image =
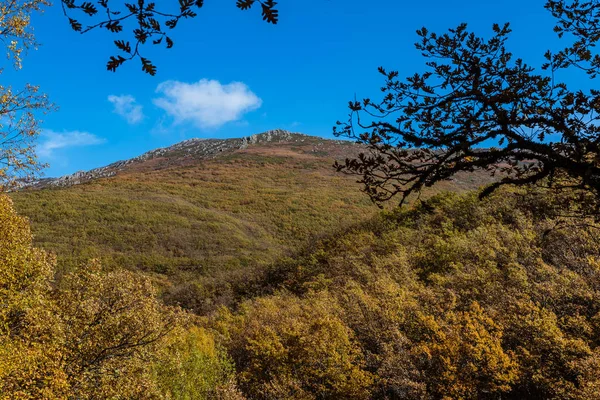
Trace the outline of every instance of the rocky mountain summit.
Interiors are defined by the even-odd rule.
[[[118,161],[103,167],[97,168],[87,171],[78,171],[72,174],[56,178],[45,178],[30,182],[25,182],[20,186],[38,189],[56,187],[67,187],[87,182],[96,179],[110,177],[149,161],[154,161],[159,166],[167,165],[174,160],[179,161],[193,159],[199,160],[213,158],[247,148],[254,145],[277,143],[296,143],[300,144],[311,142],[343,142],[324,139],[281,129],[275,129],[247,137],[226,139],[203,139],[195,138],[186,140],[167,147],[152,150],[132,159]]]

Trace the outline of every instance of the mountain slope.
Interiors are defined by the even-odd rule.
[[[202,139],[194,138],[180,142],[168,147],[155,149],[131,159],[118,161],[103,167],[93,169],[89,171],[79,171],[72,174],[56,178],[46,178],[23,184],[23,186],[38,189],[57,187],[67,187],[87,182],[96,179],[114,176],[120,173],[165,168],[172,166],[185,165],[201,160],[212,159],[233,153],[237,151],[246,149],[250,146],[271,144],[284,142],[301,146],[307,149],[311,146],[319,147],[326,143],[331,142],[342,147],[354,147],[352,143],[341,141],[327,141],[299,133],[293,133],[279,129],[245,137],[228,139]]]
[[[423,206],[383,213],[364,223],[317,241],[306,251],[276,263],[255,278],[254,292],[246,292],[244,301],[233,310],[221,308],[209,325],[220,333],[235,364],[240,388],[248,398],[421,399],[600,399],[600,260],[598,227],[556,217],[556,194],[536,188],[504,188],[482,202],[475,193],[460,195],[445,193],[428,199]]]
[[[92,257],[99,258],[108,268],[122,266],[143,271],[175,285],[205,279],[211,279],[243,269],[267,264],[307,243],[311,237],[324,235],[373,215],[377,210],[359,189],[354,177],[337,174],[332,167],[333,160],[355,155],[360,148],[350,142],[336,141],[279,131],[273,131],[243,139],[215,140],[190,140],[165,149],[156,150],[135,159],[121,162],[76,177],[40,181],[34,187],[11,194],[18,210],[31,219],[36,245],[57,253],[61,265],[66,271]],[[459,191],[475,188],[489,180],[486,176],[472,175],[437,188]]]
[[[56,252],[65,264],[71,265],[93,256],[109,262],[166,274],[181,269],[197,272],[209,268],[228,268],[249,262],[269,260],[313,234],[372,213],[373,207],[350,178],[335,174],[331,166],[333,159],[330,153],[349,153],[354,148],[352,144],[275,131],[243,139],[217,140],[190,140],[165,149],[156,150],[131,160],[115,163],[103,168],[67,177],[40,181],[32,188],[12,194],[18,209],[32,220],[37,244]]]

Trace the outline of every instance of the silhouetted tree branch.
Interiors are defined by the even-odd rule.
[[[600,66],[600,57],[591,54],[600,32],[597,28],[599,4],[597,0],[585,3],[557,1],[548,1],[546,7],[558,18],[557,33],[574,33],[575,43],[558,54],[547,53],[548,63],[540,74],[521,59],[515,59],[505,45],[511,31],[508,24],[493,26],[493,35],[488,40],[469,32],[465,23],[440,35],[423,28],[416,32],[421,39],[415,45],[426,59],[426,71],[401,80],[397,71],[378,70],[385,78],[382,100],[375,101],[368,98],[349,103],[350,114],[346,122],[338,122],[333,134],[350,138],[367,146],[367,151],[357,157],[335,165],[338,171],[359,175],[365,191],[379,205],[399,195],[401,205],[412,194],[463,171],[485,170],[503,177],[482,192],[485,197],[503,184],[524,185],[543,181],[553,187],[564,187],[593,192],[597,198],[600,194],[600,128],[599,124],[600,90],[570,90],[565,83],[556,82],[554,74],[557,70],[576,66],[585,70],[593,77]]]
[[[132,39],[128,40],[118,39],[113,42],[121,54],[111,56],[107,64],[107,69],[113,72],[125,62],[136,58],[140,59],[143,71],[151,75],[156,75],[157,67],[147,58],[141,54],[140,47],[149,42],[155,45],[164,45],[170,49],[174,44],[173,39],[166,33],[176,27],[180,20],[197,17],[196,11],[204,5],[204,0],[180,0],[176,2],[171,0],[159,3],[154,1],[140,0],[129,3],[122,1],[99,0],[96,5],[89,1],[61,0],[62,9],[72,28],[77,32],[85,33],[98,28],[107,30],[115,34],[123,32],[125,25],[130,22],[134,27],[131,31]],[[279,15],[276,7],[277,3],[273,0],[236,0],[236,7],[242,10],[251,9],[254,4],[260,4],[263,20],[273,24],[278,22]],[[91,20],[91,24],[84,26],[80,21],[79,17],[75,18],[73,14],[78,14]]]

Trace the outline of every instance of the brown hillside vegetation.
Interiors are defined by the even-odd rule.
[[[217,153],[194,153],[195,145],[166,151],[138,162],[129,163],[113,176],[63,188],[21,191],[11,194],[18,210],[31,219],[36,244],[58,255],[60,267],[68,271],[92,258],[99,258],[107,268],[123,267],[146,272],[164,282],[165,276],[172,285],[170,291],[175,301],[198,311],[211,306],[213,301],[229,302],[232,295],[230,286],[216,288],[214,281],[223,282],[222,275],[237,275],[256,266],[265,265],[305,245],[310,238],[332,233],[340,228],[372,216],[377,210],[350,177],[335,173],[332,161],[353,155],[358,150],[352,143],[288,134],[281,139],[274,135],[269,142],[266,138],[268,134],[258,135],[257,143],[238,148],[211,142]],[[449,181],[445,187],[459,191],[476,188],[490,179],[486,174],[465,177],[464,181]]]
[[[597,399],[600,395],[600,251],[600,237],[593,221],[560,217],[572,199],[533,189],[504,190],[481,202],[474,191],[462,194],[442,193],[407,208],[376,212],[355,193],[355,185],[345,177],[332,174],[327,157],[309,155],[288,143],[281,143],[238,151],[190,165],[126,173],[63,189],[28,191],[13,194],[23,210],[28,209],[36,230],[47,233],[45,246],[60,245],[59,236],[71,229],[79,230],[65,242],[55,274],[62,275],[57,292],[47,291],[53,263],[44,269],[33,292],[41,301],[26,304],[7,291],[17,312],[4,316],[36,315],[52,306],[55,324],[71,321],[70,335],[29,336],[4,344],[17,357],[27,357],[32,368],[19,375],[10,372],[0,379],[11,390],[43,375],[42,366],[57,377],[52,387],[39,386],[57,398],[70,387],[80,388],[82,395],[106,392],[118,398],[147,399],[150,389],[156,398],[309,399]],[[139,274],[122,272],[119,265],[149,273],[163,283],[163,298],[204,315],[198,320],[181,314],[161,340],[126,357],[107,360],[107,368],[130,368],[128,375],[84,375],[78,380],[64,380],[65,371],[85,364],[68,344],[84,335],[95,307],[111,305],[106,299],[144,305],[93,327],[100,342],[83,342],[91,355],[109,343],[115,332],[137,332],[144,312],[158,330],[173,312],[152,301],[155,292]],[[185,269],[170,250],[176,238],[184,242],[197,231],[213,242],[212,269]],[[245,221],[247,228],[259,226],[264,235],[246,236],[256,243],[265,239],[264,248],[246,247],[246,262],[226,260],[236,260],[231,227],[240,227],[231,221]],[[109,263],[102,274],[93,264],[81,269],[73,266],[87,254],[72,252],[87,241],[87,249]],[[145,251],[164,261],[173,256],[172,269],[164,271],[126,262],[143,259]],[[69,353],[74,364],[52,367],[52,363]],[[334,195],[348,200],[338,208],[330,206]],[[294,217],[281,225],[276,213]],[[140,248],[112,247],[129,241]],[[89,304],[91,308],[71,308],[71,304]],[[216,217],[212,222],[198,217],[209,214]],[[303,195],[317,206],[303,203]],[[188,217],[198,224],[192,230]],[[296,205],[297,213],[285,210]],[[42,329],[31,323],[27,329]]]
[[[440,194],[417,208],[382,213],[370,221],[318,241],[302,255],[277,262],[260,277],[258,285],[272,289],[271,294],[247,299],[234,311],[223,308],[209,323],[223,340],[236,365],[240,387],[251,399],[596,399],[600,397],[600,237],[596,228],[557,219],[554,214],[557,208],[556,198],[525,190],[517,192],[504,190],[486,201],[479,201],[475,193],[464,195]]]

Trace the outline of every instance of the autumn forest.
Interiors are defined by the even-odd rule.
[[[541,54],[545,63],[532,66],[510,52],[511,25],[494,24],[487,32],[472,31],[466,23],[438,33],[423,27],[411,38],[424,61],[422,70],[407,74],[381,67],[372,96],[347,102],[346,116],[332,115],[332,137],[301,134],[292,129],[273,129],[242,137],[186,140],[88,171],[55,178],[41,177],[45,167],[43,115],[60,111],[36,85],[0,84],[0,399],[39,400],[348,399],[516,399],[600,399],[600,91],[594,88],[599,70],[600,1],[594,0],[546,0],[538,6],[553,20],[554,30],[544,33],[559,40],[561,48]],[[202,20],[204,1],[151,2],[9,1],[0,0],[0,36],[9,56],[6,67],[24,75],[28,52],[37,48],[31,17],[49,8],[60,9],[63,24],[87,40],[109,41],[106,80],[134,66],[140,79],[156,79],[182,25]],[[275,33],[285,22],[285,0],[227,0],[258,26],[269,25]],[[213,81],[202,81],[189,90],[205,85],[214,93],[222,89]],[[252,99],[242,82],[225,87],[226,94],[239,89]],[[579,76],[580,87],[562,82],[559,76]],[[144,119],[141,108],[130,108],[133,124]],[[216,124],[212,107],[202,121]]]

